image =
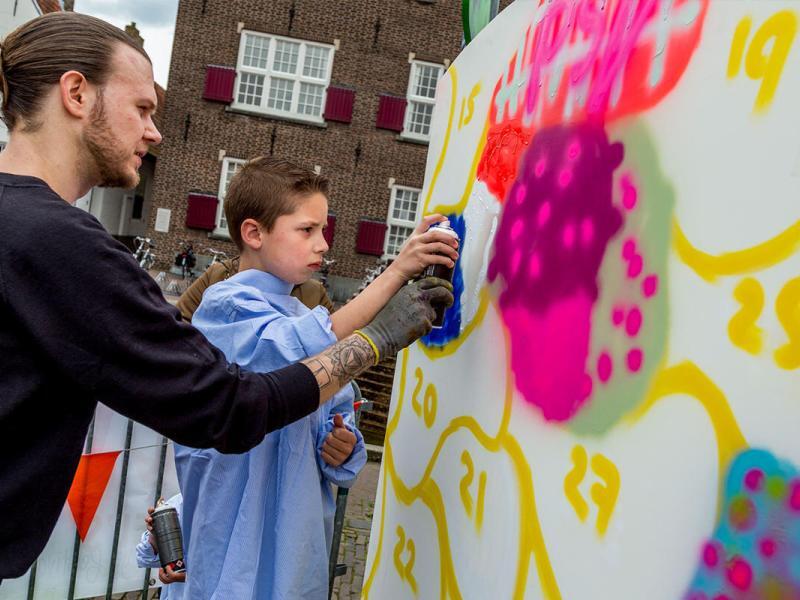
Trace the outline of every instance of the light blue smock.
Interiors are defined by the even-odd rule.
[[[353,389],[348,385],[311,415],[266,436],[263,442],[245,454],[233,455],[175,445],[175,458],[179,481],[184,500],[182,522],[187,565],[186,598],[201,600],[327,599],[328,585],[328,556],[331,543],[335,502],[331,484],[350,487],[367,460],[363,438],[353,424]],[[336,342],[328,311],[320,305],[311,311],[290,294],[292,285],[264,271],[247,270],[209,288],[193,317],[193,324],[232,361],[251,371],[271,371],[316,354]],[[348,460],[336,469],[323,462],[319,449],[333,426],[333,413],[341,413],[348,428],[356,433],[357,444]]]

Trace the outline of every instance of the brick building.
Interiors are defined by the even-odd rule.
[[[245,159],[261,154],[272,154],[318,170],[332,181],[328,236],[332,242],[329,257],[336,259],[329,280],[333,296],[344,299],[379,257],[392,258],[419,216],[418,194],[423,182],[431,111],[437,81],[462,45],[461,2],[454,0],[270,0],[242,0],[233,4],[219,0],[181,0],[177,17],[161,151],[156,172],[149,233],[157,246],[162,268],[179,251],[183,240],[191,239],[198,255],[210,246],[234,254],[236,250],[228,238],[222,207],[227,183]]]

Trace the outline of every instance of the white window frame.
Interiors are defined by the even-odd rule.
[[[440,64],[415,60],[410,60],[409,78],[406,97],[407,101],[402,137],[426,142],[430,142],[430,128],[427,135],[414,132],[410,129],[414,103],[424,104],[434,106],[435,104],[435,98],[430,98],[414,94],[417,72],[421,66],[436,67],[440,70],[437,80],[437,86],[444,74],[445,70],[444,66]]]
[[[384,243],[384,251],[383,258],[388,259],[393,259],[397,257],[397,254],[389,253],[389,243],[392,226],[403,227],[414,229],[420,221],[421,207],[421,189],[407,186],[397,185],[391,185],[391,194],[387,219],[387,228]],[[407,191],[417,193],[417,201],[416,210],[413,220],[396,219],[393,215],[398,191]]]
[[[235,158],[225,156],[221,162],[221,168],[218,192],[218,203],[215,224],[215,228],[212,235],[230,238],[229,230],[226,223],[224,227],[220,224],[224,217],[224,200],[229,181],[226,181],[229,165],[236,164],[241,168],[247,161],[244,159]]]
[[[242,30],[240,40],[234,88],[234,98],[230,108],[237,110],[262,113],[268,116],[274,116],[315,123],[325,123],[323,117],[335,54],[335,45],[307,41],[302,39],[268,34],[250,30]],[[291,109],[287,111],[268,107],[269,94],[272,78],[293,80]],[[297,73],[291,74],[274,70],[275,50],[279,41],[299,44],[297,63]],[[267,68],[262,68],[243,65],[246,46],[246,35],[268,39]],[[321,110],[318,116],[305,114],[298,111],[301,83],[305,83],[322,86]],[[329,50],[327,65],[324,80],[303,75],[306,54],[309,47],[325,48]],[[239,90],[242,77],[244,73],[264,76],[263,89],[259,104],[255,105],[239,102]]]

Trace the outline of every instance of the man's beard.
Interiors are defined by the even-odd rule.
[[[96,185],[103,187],[133,188],[138,185],[140,177],[138,173],[132,174],[125,168],[131,156],[119,147],[119,142],[114,136],[107,122],[104,107],[102,92],[100,92],[95,105],[90,116],[90,123],[84,133],[84,141],[89,154],[86,158],[89,173],[92,181],[97,181]]]

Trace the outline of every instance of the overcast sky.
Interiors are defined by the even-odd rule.
[[[107,21],[121,28],[134,21],[144,40],[144,45],[153,63],[155,81],[167,88],[168,77],[178,0],[75,0],[74,11],[92,15]]]

